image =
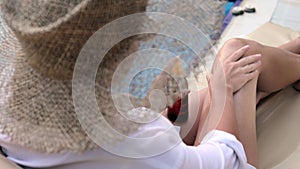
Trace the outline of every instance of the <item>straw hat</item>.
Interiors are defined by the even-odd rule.
[[[0,35],[0,133],[8,135],[13,143],[41,152],[54,153],[69,151],[81,152],[94,149],[98,147],[85,133],[77,120],[72,101],[72,74],[74,65],[80,50],[89,37],[103,25],[119,17],[138,12],[144,11],[147,1],[143,0],[128,1],[124,0],[48,0],[39,1],[33,0],[1,0]],[[123,133],[131,132],[131,127],[125,127],[122,119],[115,112],[110,100],[109,85],[113,70],[124,57],[128,55],[130,46],[134,39],[129,39],[116,45],[106,56],[102,66],[108,71],[98,73],[96,81],[96,92],[99,105],[108,121],[117,121],[112,123],[116,124],[116,129]]]

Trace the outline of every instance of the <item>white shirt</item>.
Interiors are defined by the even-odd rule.
[[[120,157],[110,153],[100,148],[96,150],[90,151],[80,154],[69,152],[62,154],[45,154],[31,151],[25,148],[13,144],[9,141],[9,137],[0,134],[0,145],[4,148],[9,160],[30,167],[42,168],[45,167],[53,169],[133,169],[187,169],[191,168],[196,169],[254,169],[256,168],[248,164],[242,144],[231,134],[219,130],[215,130],[206,135],[206,136],[199,146],[188,146],[182,142],[178,144],[170,150],[158,155],[148,158],[136,159]],[[141,126],[137,132],[133,135],[144,135],[168,128],[171,123],[165,117],[160,117],[159,119],[150,123]]]

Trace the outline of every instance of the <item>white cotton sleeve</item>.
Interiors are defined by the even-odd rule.
[[[254,169],[256,168],[247,163],[247,160],[244,149],[241,143],[237,140],[235,136],[226,132],[221,131],[217,130],[213,130],[207,134],[199,146],[189,146],[181,142],[170,150],[164,153],[150,158],[144,161],[149,165],[155,165],[149,168],[154,168],[158,166],[163,166],[164,169],[170,168],[175,169],[184,169],[188,168],[199,169]],[[153,123],[149,124],[142,127],[136,135],[147,135],[150,133],[154,134],[151,130],[155,129],[156,131],[168,126],[170,126],[164,122],[166,121],[161,119]],[[155,164],[151,162],[156,161]]]
[[[196,147],[182,145],[185,158],[183,161],[181,168],[194,168],[197,163],[199,169],[254,169],[256,168],[247,163],[247,161],[244,149],[242,145],[236,138],[236,137],[231,134],[218,130],[214,130],[208,133],[200,145]]]

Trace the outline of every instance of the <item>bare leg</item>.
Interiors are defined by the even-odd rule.
[[[256,131],[256,91],[267,93],[270,93],[278,90],[300,79],[300,56],[296,53],[300,53],[299,42],[299,38],[293,41],[280,46],[280,48],[276,48],[265,46],[253,41],[241,39],[232,39],[227,42],[220,51],[220,56],[227,57],[236,50],[245,45],[250,45],[250,47],[246,54],[247,55],[261,53],[263,57],[262,62],[262,67],[259,79],[252,80],[240,89],[234,96],[234,102],[239,131],[238,139],[241,141],[245,149],[246,154],[249,163],[257,167],[258,165],[258,159]]]
[[[297,54],[300,54],[300,37],[298,37],[294,39],[293,40],[283,44],[279,46],[278,47],[278,48],[289,51],[290,52]],[[263,98],[269,95],[270,93],[271,92],[266,92],[258,91],[257,94],[256,99],[257,97],[257,103]],[[296,89],[300,90],[300,82],[298,82],[293,85]]]
[[[246,55],[250,55],[258,53],[262,54],[263,58],[262,59],[262,67],[258,82],[258,86],[257,88],[259,92],[271,93],[281,89],[291,84],[300,79],[300,55],[293,53],[289,51],[278,48],[271,47],[262,45],[254,41],[242,39],[232,39],[228,41],[223,47],[220,52],[223,52],[230,48],[238,49],[238,47],[246,45],[250,45],[250,47],[246,54]],[[290,46],[288,46],[290,50],[297,50]],[[282,46],[287,48],[287,46]]]
[[[234,95],[234,103],[239,132],[239,139],[243,145],[245,150],[248,163],[256,167],[257,169],[258,165],[258,156],[257,145],[256,124],[256,93],[257,79],[254,79],[249,82],[240,90]]]
[[[236,118],[238,126],[238,138],[243,145],[246,153],[248,163],[258,168],[258,155],[257,146],[256,123],[256,99],[257,83],[258,77],[252,80],[247,83],[238,91],[234,95],[234,106],[236,114]],[[245,44],[238,41],[232,40],[233,41],[228,41],[220,51],[221,55],[217,55],[220,57],[227,57],[235,51],[245,45]]]
[[[286,50],[287,50],[293,53],[300,54],[300,37],[297,38],[289,42],[279,46],[279,48]],[[300,81],[298,81],[298,82],[294,84],[294,87],[298,90],[300,90]]]
[[[299,52],[298,46],[299,42],[299,39],[295,39],[295,40],[285,44],[278,48],[271,47],[262,45],[254,41],[242,39],[232,39],[227,41],[219,52],[218,56],[227,57],[241,47],[247,45],[251,45],[246,54],[247,55],[257,54],[259,53],[263,55],[262,62],[262,66],[261,71],[258,82],[257,91],[257,103],[261,97],[262,98],[271,93],[281,89],[291,84],[300,79],[300,55],[289,51]],[[200,116],[204,116],[206,112],[203,113],[203,109]],[[208,107],[203,102],[204,106],[202,107]]]
[[[253,41],[242,39],[233,39],[228,41],[227,41],[220,51],[218,56],[227,57],[235,51],[245,45],[250,45],[250,47],[246,54],[247,55],[257,54],[259,53],[263,55],[261,72],[258,79],[252,80],[243,86],[234,96],[234,103],[238,125],[239,133],[238,138],[244,146],[247,157],[249,163],[257,167],[258,166],[258,162],[256,134],[256,124],[255,120],[256,116],[256,91],[260,92],[269,93],[274,92],[300,79],[300,55],[294,53],[299,51],[294,45],[286,44],[280,47],[285,49],[276,48],[265,46]],[[198,135],[200,130],[202,129],[198,129]]]
[[[299,37],[295,39],[279,46],[277,47],[288,51],[289,51],[296,54],[300,54],[300,37]]]

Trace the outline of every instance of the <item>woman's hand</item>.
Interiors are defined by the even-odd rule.
[[[247,45],[234,52],[234,53],[227,57],[220,57],[215,61],[213,69],[212,74],[210,77],[214,84],[224,83],[223,84],[225,83],[227,87],[231,88],[233,92],[237,91],[242,87],[250,80],[254,78],[259,75],[259,71],[261,64],[261,54],[257,54],[248,56],[244,56],[249,46]]]

